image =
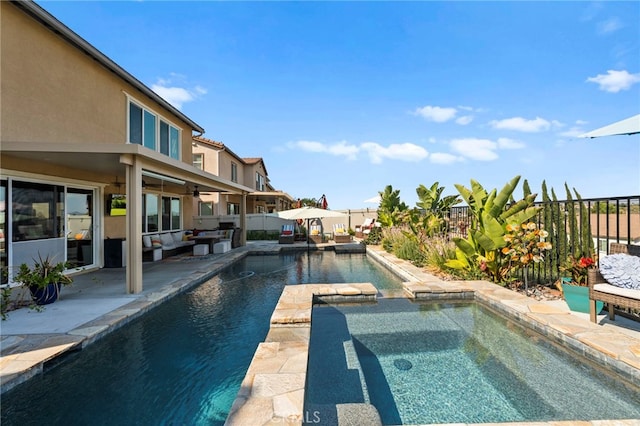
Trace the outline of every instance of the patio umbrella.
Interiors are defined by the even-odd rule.
[[[640,133],[640,114],[628,118],[617,122],[616,122],[581,135],[579,137],[591,138],[620,135],[631,135]]]
[[[362,202],[367,203],[371,203],[378,204],[381,202],[381,198],[380,195],[377,195],[373,197],[365,200]]]
[[[328,207],[328,202],[327,202],[325,194],[323,194],[318,202],[318,207],[319,207],[326,210]]]
[[[277,212],[274,214],[278,217],[288,220],[296,220],[300,219],[307,220],[307,231],[309,228],[309,223],[310,219],[321,219],[327,217],[343,217],[347,216],[343,213],[324,209],[315,207],[306,206],[304,207],[298,208]],[[307,244],[309,247],[309,239],[307,235]]]

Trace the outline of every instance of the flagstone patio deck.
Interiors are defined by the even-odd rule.
[[[0,377],[3,391],[41,372],[44,363],[70,350],[83,347],[117,328],[181,291],[204,282],[225,267],[250,253],[276,253],[283,247],[270,242],[256,242],[221,255],[215,255],[192,261],[166,260],[145,266],[144,282],[145,292],[135,295],[124,295],[124,280],[112,270],[102,270],[76,278],[75,293],[67,294],[44,312],[36,313],[24,310],[9,312],[9,320],[2,322]],[[610,322],[603,313],[599,318],[599,324],[590,323],[588,315],[570,312],[564,301],[540,302],[485,281],[444,281],[383,251],[367,248],[367,255],[404,277],[406,297],[438,299],[447,298],[475,298],[495,309],[531,326],[543,334],[582,353],[592,360],[620,375],[623,379],[640,387],[640,323],[622,318]],[[271,318],[270,331],[254,356],[227,421],[228,425],[302,424],[306,367],[313,301],[314,297],[369,299],[376,297],[376,289],[369,283],[350,284],[318,284],[286,287]],[[365,407],[351,406],[338,407],[338,415],[345,425],[362,415],[375,423],[375,414]],[[639,425],[640,419],[580,422],[586,425]],[[577,424],[573,422],[540,422],[527,424],[552,425]],[[93,306],[92,311],[83,310],[81,306]],[[29,323],[32,318],[36,318],[37,325]]]

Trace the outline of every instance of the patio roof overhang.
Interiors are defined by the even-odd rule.
[[[100,176],[108,175],[112,181],[118,177],[124,184],[126,178],[125,165],[131,163],[134,159],[140,162],[143,169],[184,181],[186,187],[192,188],[197,184],[200,191],[215,192],[225,192],[235,194],[247,194],[253,191],[252,187],[247,187],[196,168],[189,164],[168,157],[162,154],[134,144],[84,144],[70,143],[66,144],[37,142],[24,143],[2,141],[2,154],[20,159],[45,163],[73,170],[82,170]]]
[[[23,168],[28,161],[34,162],[34,168],[29,171],[71,179],[81,171],[86,181],[108,185],[113,184],[113,178],[124,183],[128,199],[126,227],[126,293],[138,293],[142,291],[142,212],[143,177],[170,182],[173,186],[174,192],[189,196],[197,184],[199,191],[217,191],[242,195],[243,201],[241,206],[240,227],[246,233],[246,196],[252,189],[198,169],[189,164],[173,159],[144,147],[132,144],[60,143],[2,141],[2,166],[6,168],[11,159],[22,164]],[[44,164],[51,165],[52,172]],[[245,243],[243,235],[241,245]]]

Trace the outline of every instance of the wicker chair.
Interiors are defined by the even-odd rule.
[[[347,243],[351,242],[352,238],[344,224],[334,224],[333,227],[333,234],[335,243]]]
[[[322,229],[321,225],[310,225],[309,234],[309,242],[310,242],[314,244],[320,244],[324,242],[323,237]]]
[[[366,218],[364,222],[362,224],[355,227],[355,233],[357,238],[365,238],[366,236],[371,230],[375,225],[375,219],[371,218]]]
[[[293,244],[294,242],[295,235],[294,234],[294,225],[290,224],[286,224],[282,226],[282,230],[280,235],[279,238],[279,244]]]
[[[625,289],[608,284],[607,280],[601,275],[598,269],[589,269],[588,276],[590,315],[590,321],[597,323],[596,301],[602,301],[608,304],[609,320],[615,320],[615,314],[614,307],[617,306],[621,308],[640,309],[640,290]],[[610,246],[610,254],[623,253],[638,256],[640,256],[640,246],[612,243]]]

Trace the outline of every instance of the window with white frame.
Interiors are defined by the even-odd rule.
[[[147,233],[152,232],[178,230],[181,229],[181,203],[180,198],[174,197],[161,197],[155,194],[149,193],[143,195],[143,209],[142,232]]]
[[[199,215],[204,216],[209,216],[213,215],[213,202],[209,201],[210,202],[205,202],[201,201],[200,203],[199,201]]]
[[[232,162],[231,165],[231,181],[234,182],[238,183],[238,169],[237,164]]]
[[[145,108],[141,105],[130,100],[128,104],[129,111],[128,118],[128,143],[143,145],[148,148],[162,153],[172,158],[180,159],[180,130],[175,126]]]
[[[227,215],[231,215],[240,214],[240,205],[237,203],[228,203],[227,206]]]
[[[193,166],[201,170],[204,170],[204,164],[203,166],[204,161],[203,156],[204,158],[204,154],[200,153],[193,153]]]
[[[264,191],[265,185],[265,183],[264,176],[263,176],[258,172],[256,172],[256,190],[259,191]]]

